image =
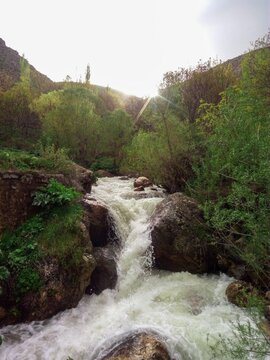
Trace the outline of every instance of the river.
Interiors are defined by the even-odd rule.
[[[98,180],[98,186],[94,186],[91,194],[108,205],[116,224],[121,241],[121,249],[117,259],[118,269],[118,282],[115,290],[105,290],[99,295],[85,295],[76,308],[61,313],[48,320],[6,327],[1,329],[0,334],[5,338],[0,348],[0,360],[65,360],[69,357],[75,360],[96,360],[102,355],[102,351],[123,334],[140,329],[149,329],[160,334],[166,342],[172,357],[176,360],[206,360],[211,358],[211,353],[207,338],[213,344],[219,333],[224,339],[232,334],[232,322],[245,320],[245,315],[240,309],[228,303],[224,291],[232,279],[222,274],[197,276],[187,272],[173,273],[163,271],[151,270],[151,244],[149,236],[149,218],[157,205],[162,199],[162,192],[147,191],[148,197],[143,198],[133,191],[133,181],[116,178],[104,178]]]

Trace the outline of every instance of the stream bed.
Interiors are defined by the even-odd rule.
[[[173,273],[151,269],[152,260],[151,243],[149,236],[149,219],[155,208],[164,196],[162,190],[156,191],[147,190],[143,196],[133,191],[133,180],[122,180],[118,178],[104,178],[98,180],[98,185],[93,187],[92,195],[107,205],[114,219],[121,242],[121,248],[117,259],[118,281],[116,289],[103,291],[100,295],[85,295],[76,308],[62,312],[48,320],[10,326],[0,329],[0,333],[4,340],[0,348],[0,360],[67,360],[69,356],[74,360],[97,360],[108,347],[124,334],[138,330],[149,330],[159,334],[164,338],[173,360],[206,360],[212,358],[209,343],[214,345],[214,339],[221,335],[223,339],[232,335],[232,322],[247,320],[243,311],[227,301],[224,291],[232,279],[224,275],[193,275],[187,272]]]

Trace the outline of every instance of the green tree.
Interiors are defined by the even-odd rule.
[[[120,109],[115,109],[114,111],[110,112],[102,118],[101,137],[101,141],[100,145],[101,147],[100,151],[108,156],[113,157],[114,165],[115,169],[117,169],[122,158],[123,154],[123,147],[128,144],[131,140],[133,132],[133,122],[131,116],[127,114],[124,110]]]
[[[169,88],[175,89],[174,102],[185,111],[188,119],[192,124],[198,116],[198,111],[202,100],[208,103],[217,104],[221,99],[221,93],[230,86],[236,84],[237,79],[233,72],[232,66],[229,64],[222,64],[217,61],[213,61],[211,58],[205,62],[199,62],[195,68],[184,69],[183,68],[173,72],[169,72],[164,75],[163,82],[161,85],[163,91]],[[175,95],[177,96],[177,91],[182,102],[176,102]]]
[[[170,112],[165,102],[164,107],[151,112],[151,118],[149,119],[149,130],[141,129],[134,137],[131,143],[125,148],[125,155],[121,165],[121,171],[135,174],[139,173],[149,177],[156,183],[161,184],[171,192],[183,190],[187,181],[193,174],[191,164],[196,154],[197,149],[194,143],[193,126],[187,123],[181,122],[174,114]]]
[[[88,86],[90,83],[90,79],[91,75],[90,66],[88,63],[87,66],[85,76],[85,82]]]
[[[98,154],[98,144],[100,140],[100,135],[99,131],[100,125],[100,117],[96,111],[100,104],[98,97],[89,89],[79,86],[75,86],[44,95],[42,95],[40,99],[33,103],[33,108],[41,115],[44,134],[58,148],[65,148],[70,150],[70,155],[72,159],[84,165],[89,165],[95,159]]]
[[[23,58],[21,62],[21,72],[20,81],[7,91],[1,94],[0,95],[0,142],[2,146],[16,147],[21,148],[31,148],[33,143],[35,143],[40,134],[41,127],[38,116],[31,110],[30,105],[33,99],[33,94],[30,85],[30,68],[28,62]]]

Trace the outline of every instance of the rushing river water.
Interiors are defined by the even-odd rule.
[[[118,261],[118,282],[116,290],[106,290],[100,295],[84,296],[76,308],[62,312],[49,320],[4,327],[0,332],[5,339],[0,348],[0,360],[66,360],[69,356],[75,360],[97,360],[102,353],[116,338],[128,332],[139,329],[149,329],[161,334],[165,339],[172,357],[176,360],[199,359],[204,360],[212,358],[207,338],[218,337],[218,333],[224,338],[231,334],[232,322],[245,319],[243,312],[227,302],[225,295],[225,290],[231,279],[224,275],[216,276],[197,276],[187,272],[177,273],[150,270],[151,260],[151,249],[148,229],[149,219],[157,204],[162,200],[161,193],[147,190],[149,197],[142,198],[133,191],[133,181],[116,178],[98,180],[98,186],[93,187],[93,195],[107,204],[115,220],[122,243]]]

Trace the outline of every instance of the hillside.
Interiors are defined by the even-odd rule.
[[[18,52],[6,46],[5,41],[0,38],[0,90],[5,91],[8,89],[18,81],[20,77],[20,63],[21,57]],[[30,64],[30,75],[32,88],[38,93],[47,92],[56,89],[56,84],[45,75],[39,72]]]
[[[240,55],[231,59],[229,59],[222,63],[222,65],[231,65],[232,69],[234,73],[237,77],[240,77],[241,73],[241,63],[244,58],[246,54],[241,54],[243,55]],[[256,53],[261,50],[259,49],[254,50],[250,51],[255,54]],[[270,46],[266,46],[266,48],[270,49]]]

